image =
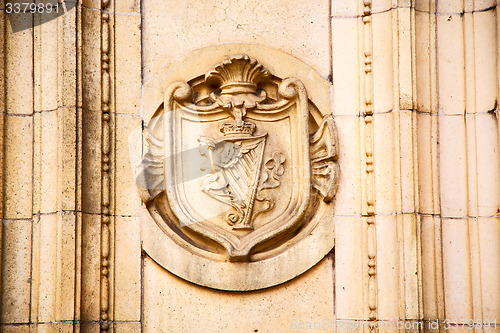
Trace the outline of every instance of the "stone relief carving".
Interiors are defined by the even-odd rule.
[[[234,54],[224,58],[206,73],[187,82],[175,81],[165,89],[163,102],[147,126],[148,150],[139,169],[137,179],[142,197],[155,223],[167,237],[194,258],[201,258],[215,264],[234,265],[247,270],[254,264],[275,258],[310,234],[318,223],[334,223],[322,220],[320,215],[327,205],[331,205],[337,187],[338,175],[336,130],[331,115],[322,115],[308,98],[306,87],[298,78],[282,79],[274,75],[255,59],[245,54]],[[185,271],[180,273],[166,263],[164,267],[193,282],[221,289],[246,290],[262,288],[259,284],[230,282],[222,286],[199,277],[193,278]]]

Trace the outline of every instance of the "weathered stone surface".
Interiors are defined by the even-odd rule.
[[[113,332],[279,332],[317,329],[316,322],[329,324],[322,331],[369,332],[370,325],[378,325],[378,332],[395,332],[403,322],[407,332],[438,331],[435,321],[439,319],[442,332],[448,324],[476,322],[476,331],[497,332],[488,322],[500,319],[500,147],[500,115],[497,105],[499,86],[499,6],[495,0],[376,0],[351,1],[191,0],[104,0],[64,1],[68,13],[8,13],[10,1],[0,1],[0,258],[1,281],[0,332]],[[141,131],[157,110],[164,113],[167,87],[174,81],[185,81],[195,92],[189,102],[210,105],[208,94],[218,83],[205,84],[203,74],[225,57],[243,53],[261,62],[273,77],[259,87],[275,100],[294,102],[287,88],[281,98],[274,87],[292,77],[304,84],[311,114],[309,126],[291,124],[303,130],[286,133],[284,125],[270,131],[249,109],[240,121],[255,124],[255,136],[265,129],[269,146],[278,147],[275,138],[291,138],[289,147],[318,130],[324,115],[332,114],[338,133],[339,188],[333,203],[322,202],[312,215],[325,219],[300,219],[307,225],[319,222],[309,233],[283,234],[235,261],[222,260],[228,249],[191,232],[171,247],[184,251],[187,257],[165,250],[165,215],[154,221],[149,213],[156,206],[168,207],[165,194],[141,206],[134,169],[147,152],[147,137]],[[234,268],[260,262],[268,265],[252,277],[253,288],[285,281],[310,267],[336,238],[334,250],[308,271],[282,284],[256,291],[236,292],[204,288],[173,275],[161,266],[169,260],[186,275],[200,276],[222,290],[230,279],[250,280]],[[292,150],[286,151],[278,199],[291,197],[290,189],[308,182],[302,169],[292,171]],[[204,136],[214,141],[227,139],[215,124]],[[273,168],[283,159],[264,154],[263,164]],[[191,200],[194,208],[207,210],[210,195],[203,200]],[[212,259],[193,254],[193,246],[203,253],[219,249]],[[230,107],[225,122],[236,122]],[[259,99],[260,91],[252,92],[244,98]],[[311,147],[301,160],[313,160]],[[325,233],[319,232],[324,221],[331,223]],[[183,57],[192,52],[193,62],[183,62]],[[235,230],[225,222],[228,233],[249,231]],[[188,104],[178,93],[176,104]],[[469,326],[450,331],[470,332]],[[251,43],[245,49],[234,43]],[[263,225],[253,220],[255,231]],[[229,268],[221,273],[218,264]]]
[[[226,292],[198,286],[178,278],[165,270],[147,256],[144,262],[144,284],[145,288],[144,305],[149,311],[144,314],[144,332],[175,332],[179,330],[186,332],[197,332],[202,326],[205,331],[222,332],[285,332],[298,330],[293,328],[303,322],[323,321],[329,323],[335,319],[332,311],[333,297],[333,275],[331,270],[333,263],[331,256],[327,256],[316,266],[297,278],[281,285],[259,291],[243,292]],[[333,332],[329,328],[325,332]]]

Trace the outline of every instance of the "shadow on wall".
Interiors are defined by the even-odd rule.
[[[71,11],[76,6],[76,1],[65,1],[59,2],[56,0],[44,0],[35,2],[34,0],[16,0],[14,1],[6,1],[5,6],[5,13],[12,31],[14,33],[35,27],[53,20]]]

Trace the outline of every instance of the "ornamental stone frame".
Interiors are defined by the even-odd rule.
[[[289,280],[309,269],[330,252],[334,244],[333,203],[339,176],[336,129],[331,116],[331,106],[318,97],[329,94],[329,83],[310,67],[290,55],[262,46],[243,44],[231,44],[201,49],[187,55],[167,67],[147,89],[163,92],[163,103],[159,102],[146,130],[149,147],[137,174],[137,183],[149,214],[143,215],[143,247],[147,254],[172,273],[197,284],[223,290],[252,290],[266,288]],[[219,58],[219,63],[209,68],[205,64]]]

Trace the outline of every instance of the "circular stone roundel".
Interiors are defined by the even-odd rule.
[[[331,115],[330,84],[305,63],[283,52],[258,45],[238,44],[225,44],[197,50],[171,63],[147,81],[143,93],[147,125],[145,132],[148,148],[137,174],[137,181],[142,198],[148,211],[143,218],[143,247],[146,253],[167,270],[184,279],[200,285],[223,290],[255,290],[283,283],[306,271],[322,259],[334,246],[333,203],[338,177],[336,130]]]

